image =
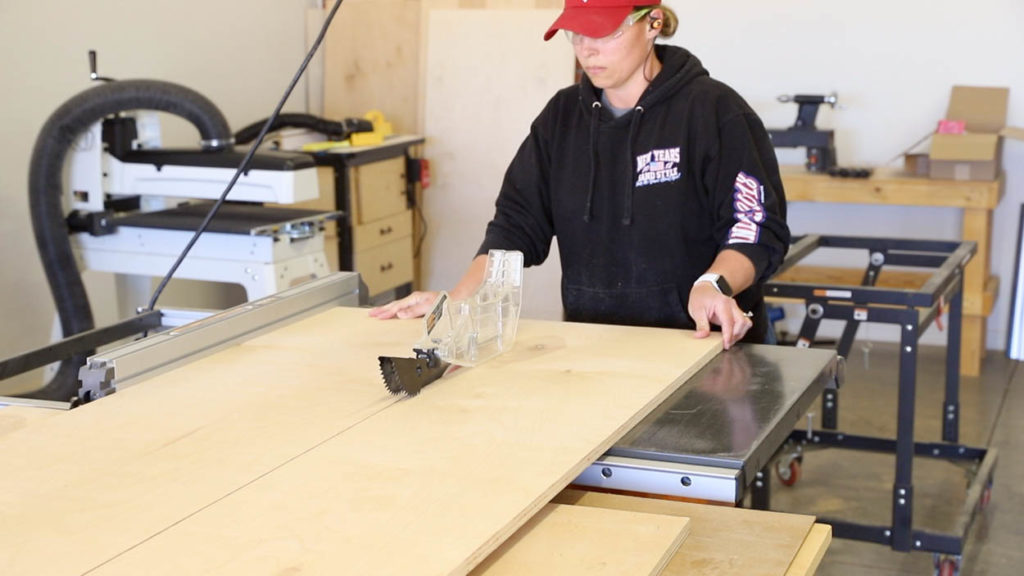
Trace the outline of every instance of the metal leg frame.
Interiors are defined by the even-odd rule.
[[[932,306],[921,307],[919,302],[908,303],[906,307],[893,306],[894,302],[882,300],[886,307],[862,303],[869,292],[861,293],[856,303],[809,297],[815,292],[802,285],[794,291],[805,290],[807,313],[797,346],[810,346],[822,319],[846,320],[847,326],[839,345],[839,355],[847,356],[860,321],[869,321],[901,325],[896,439],[889,439],[836,433],[838,397],[827,389],[823,399],[823,430],[799,430],[792,432],[786,445],[800,447],[817,446],[842,448],[895,454],[895,474],[892,492],[892,521],[890,526],[867,525],[838,519],[819,517],[819,521],[830,524],[836,537],[879,543],[898,551],[928,551],[936,554],[936,572],[942,562],[955,562],[958,569],[966,535],[978,510],[988,504],[997,455],[996,450],[959,445],[959,386],[963,267],[973,252],[973,246],[966,259],[956,252],[945,262],[956,261],[952,267],[946,264],[925,286],[933,290]],[[953,534],[941,534],[913,529],[913,460],[915,456],[941,459],[964,464],[975,472]],[[947,300],[949,315],[945,392],[942,414],[942,443],[915,442],[914,435],[918,341],[925,328],[940,315]],[[872,264],[864,276],[863,286],[875,285],[881,263],[890,255],[883,251],[879,257],[872,253]],[[755,487],[751,506],[767,508],[769,489]],[[768,294],[793,296],[782,283],[769,288]],[[915,261],[939,262],[918,255]],[[831,288],[818,288],[816,292],[829,292]],[[882,294],[891,299],[893,290]],[[822,241],[822,237],[813,237],[814,242]],[[905,263],[909,258],[897,256]]]

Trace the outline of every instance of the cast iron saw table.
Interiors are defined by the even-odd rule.
[[[716,356],[575,480],[576,485],[608,490],[735,504],[741,503],[750,487],[753,508],[767,509],[769,495],[768,466],[801,417],[826,388],[835,388],[841,384],[844,372],[842,359],[833,351],[762,345],[741,344]]]

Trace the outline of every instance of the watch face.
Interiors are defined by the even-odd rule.
[[[721,293],[727,296],[732,296],[733,292],[731,287],[723,276],[718,275],[715,281]]]

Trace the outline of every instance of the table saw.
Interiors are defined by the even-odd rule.
[[[92,357],[81,374],[104,394],[90,404],[14,426],[0,426],[0,452],[7,473],[0,478],[0,535],[9,545],[0,550],[0,571],[5,574],[270,573],[293,570],[363,573],[467,573],[504,543],[595,461],[656,447],[667,453],[693,452],[703,467],[727,469],[740,461],[733,490],[739,492],[791,428],[807,403],[839,372],[834,352],[742,346],[722,354],[720,337],[697,340],[687,331],[523,320],[515,348],[482,365],[453,372],[414,397],[394,397],[385,391],[375,356],[407,354],[421,327],[418,321],[377,321],[364,310],[343,305],[358,293],[358,275],[339,273]],[[757,426],[745,431],[719,421],[718,429],[741,441],[717,445],[719,434],[692,434],[714,406],[737,417],[751,413]],[[779,574],[788,573],[814,520],[797,518],[796,536],[782,547]],[[703,445],[691,451],[670,433],[675,421],[686,422],[683,436]],[[682,413],[697,406],[696,416],[679,420]],[[817,559],[828,542],[818,539]],[[693,471],[693,487],[704,485]]]

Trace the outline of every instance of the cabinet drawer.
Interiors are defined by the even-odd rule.
[[[324,251],[329,272],[335,272],[340,270],[340,256],[339,239],[335,230],[325,231],[324,238]]]
[[[353,250],[358,252],[396,240],[404,236],[412,236],[412,210],[407,210],[402,213],[365,224],[358,225],[353,228]]]
[[[394,287],[411,282],[413,278],[412,237],[406,236],[394,241],[371,248],[358,251],[355,255],[354,265],[356,270],[360,273],[369,290],[371,296]]]
[[[402,156],[359,166],[352,168],[352,191],[356,214],[354,220],[354,224],[364,224],[408,210],[407,188],[405,170],[405,157]]]

